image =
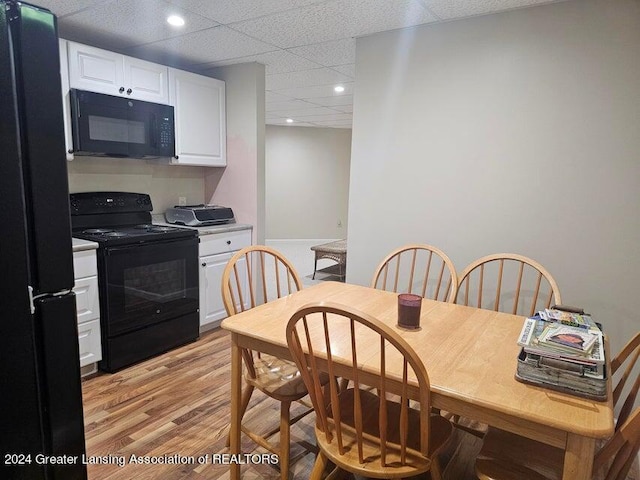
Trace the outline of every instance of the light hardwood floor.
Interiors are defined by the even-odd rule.
[[[168,479],[229,479],[228,465],[212,462],[213,455],[227,452],[225,445],[230,421],[230,335],[223,330],[215,330],[202,335],[198,341],[114,374],[101,374],[83,381],[83,393],[87,456],[87,460],[102,460],[105,464],[87,465],[90,480]],[[454,444],[443,459],[446,464],[445,478],[452,480],[474,480],[473,461],[481,445],[480,439],[457,431]],[[245,421],[265,432],[278,425],[279,404],[255,390]],[[314,416],[310,415],[292,427],[292,457],[313,449],[314,436],[313,429]],[[242,479],[280,479],[277,465],[262,464],[243,465]],[[308,479],[314,459],[313,452],[300,457],[292,468],[292,479]],[[248,454],[267,454],[243,434],[242,451]],[[132,461],[131,455],[150,461],[167,460],[166,464],[139,464]],[[172,464],[167,462],[192,459],[194,464]],[[205,455],[206,462],[198,465],[198,459]],[[638,480],[637,470],[628,479]],[[119,467],[118,460],[125,464]]]
[[[114,374],[100,374],[83,382],[83,393],[87,457],[107,460],[111,464],[87,465],[90,480],[109,479],[228,479],[228,465],[211,463],[213,454],[226,452],[225,443],[229,425],[230,405],[230,338],[227,332],[217,330],[202,335],[198,341]],[[256,391],[247,414],[247,421],[266,431],[277,425],[280,405]],[[292,439],[296,444],[292,449],[292,456],[304,451],[303,446],[313,447],[306,442],[314,440],[312,419],[292,428]],[[280,477],[276,466],[261,464],[243,468],[243,479],[275,479]],[[171,461],[177,455],[194,460],[195,464],[176,465],[136,464],[131,461],[131,455],[147,457],[151,460],[164,459],[167,455]],[[315,458],[310,453],[297,462],[294,469],[295,478],[306,478]],[[243,452],[265,454],[246,437],[243,440]],[[196,460],[203,455],[208,456],[205,464],[199,465]],[[120,466],[115,462],[123,460],[124,466]]]

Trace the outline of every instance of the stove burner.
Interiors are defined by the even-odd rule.
[[[174,229],[174,227],[154,226],[151,229],[150,227],[148,231],[152,232],[156,232],[159,233],[173,231]]]
[[[98,228],[94,229],[88,229],[83,231],[82,233],[89,234],[105,234],[109,233],[114,232],[112,229]]]
[[[127,233],[123,232],[112,231],[105,233],[104,236],[109,237],[126,237],[127,235]]]
[[[151,224],[140,224],[133,227],[136,229],[142,229],[147,230],[153,228],[153,225]]]

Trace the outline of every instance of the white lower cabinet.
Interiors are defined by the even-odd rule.
[[[96,254],[96,250],[86,250],[73,253],[75,281],[73,290],[76,295],[76,302],[78,326],[78,338],[80,354],[79,362],[81,367],[96,363],[102,359],[101,342],[99,301]]]
[[[199,279],[200,291],[200,327],[205,330],[219,326],[220,322],[227,316],[222,299],[221,291],[222,275],[228,261],[237,251],[251,244],[251,229],[237,232],[204,235],[200,236],[200,275]],[[246,291],[246,276],[241,279],[245,286]],[[244,260],[240,260],[238,267],[244,264]]]
[[[78,336],[80,360],[80,366],[83,367],[93,363],[96,363],[102,359],[101,351],[100,320],[96,319],[87,322],[79,323],[78,326]]]

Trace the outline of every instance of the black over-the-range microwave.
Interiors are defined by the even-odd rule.
[[[74,89],[70,89],[73,141],[73,154],[78,155],[145,158],[171,157],[175,156],[175,135],[174,108],[171,106]]]

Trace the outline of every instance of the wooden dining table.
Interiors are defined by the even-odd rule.
[[[230,454],[241,454],[239,413],[242,383],[242,347],[263,352],[285,359],[292,358],[287,346],[285,332],[288,321],[299,308],[312,302],[330,302],[349,306],[371,315],[390,326],[411,345],[425,365],[430,381],[432,405],[437,408],[561,448],[565,450],[563,479],[591,479],[596,440],[613,435],[614,425],[611,385],[607,401],[595,401],[518,382],[514,377],[520,348],[516,343],[524,318],[509,314],[425,299],[421,303],[420,329],[408,330],[397,327],[397,294],[362,286],[335,282],[324,282],[225,319],[221,327],[231,332],[231,411]],[[240,464],[231,463],[231,479],[240,479]],[[330,338],[338,350],[341,342],[349,340],[337,336]]]

